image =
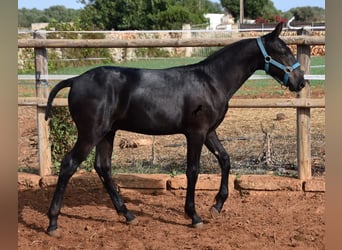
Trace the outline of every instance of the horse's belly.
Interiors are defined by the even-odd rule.
[[[179,117],[176,117],[170,114],[169,116],[164,112],[163,114],[155,112],[145,112],[141,111],[143,112],[139,112],[132,114],[128,113],[125,118],[121,119],[114,124],[116,129],[119,129],[138,133],[154,135],[163,135],[181,133],[181,121]]]

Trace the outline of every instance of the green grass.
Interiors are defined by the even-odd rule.
[[[311,65],[314,66],[321,65],[325,65],[325,57],[323,56],[315,56],[311,58]],[[311,68],[311,73],[314,74],[325,74],[325,67],[321,68]]]
[[[316,56],[311,58],[311,66],[316,66],[325,65],[325,57],[321,56]],[[310,74],[315,75],[325,75],[325,67],[321,67],[315,68],[317,67],[312,67],[310,70]],[[318,80],[312,80],[310,83],[311,87],[316,88],[324,88],[324,82],[326,81]]]

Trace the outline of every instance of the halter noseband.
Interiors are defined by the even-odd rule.
[[[276,78],[280,83],[281,81],[286,87],[289,85],[287,84],[290,73],[297,68],[300,67],[300,63],[298,62],[295,63],[291,66],[286,66],[276,61],[270,56],[268,55],[262,42],[261,37],[258,37],[257,40],[258,45],[264,57],[265,61],[265,71],[268,75],[269,71],[269,65],[271,64],[285,72],[284,77],[282,81]]]

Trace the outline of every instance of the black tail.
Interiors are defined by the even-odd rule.
[[[73,78],[69,78],[71,79],[67,79],[60,82],[52,89],[49,95],[46,108],[45,115],[45,120],[48,120],[49,116],[51,111],[52,105],[53,100],[57,94],[60,90],[67,87],[71,87],[73,82]]]

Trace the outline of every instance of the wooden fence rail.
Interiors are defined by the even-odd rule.
[[[212,39],[196,38],[178,39],[173,39],[99,39],[22,39],[18,40],[18,48],[90,48],[138,48],[161,47],[215,47],[229,45],[242,39],[240,38],[218,38]],[[296,36],[283,36],[282,39],[289,45],[325,45],[325,37]]]
[[[35,52],[36,80],[37,97],[27,98],[29,97],[18,98],[18,106],[37,106],[39,160],[40,175],[42,176],[51,174],[51,153],[50,149],[48,123],[43,118],[44,111],[46,106],[47,89],[47,52],[46,48],[112,48],[167,47],[199,47],[224,46],[235,42],[242,39],[196,39],[192,38],[186,39],[150,39],[144,40],[140,39],[132,40],[85,39],[87,40],[69,39],[45,39],[44,34],[40,35],[35,35],[35,39],[24,39],[18,40],[18,48],[34,48]],[[306,86],[301,92],[298,97],[293,99],[231,99],[229,105],[234,108],[297,108],[297,157],[299,178],[303,180],[311,179],[311,158],[310,123],[310,108],[325,108],[325,99],[311,99],[309,80],[306,80]],[[281,37],[288,44],[297,45],[297,57],[301,65],[301,69],[308,75],[310,72],[310,45],[325,45],[325,37],[312,37],[304,34],[304,35],[289,37]],[[54,101],[54,106],[67,106],[67,98],[56,98]]]
[[[279,99],[274,98],[252,99],[238,99],[232,98],[229,102],[229,107],[232,108],[300,108],[298,107],[305,108],[325,108],[325,98],[314,99],[310,98],[287,99],[283,98]],[[18,97],[18,106],[34,106],[41,107],[45,108],[47,104],[47,98],[27,97]],[[53,102],[53,106],[66,107],[68,104],[68,98],[55,98]]]

